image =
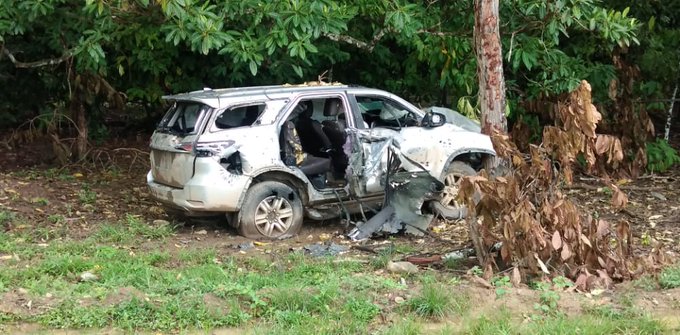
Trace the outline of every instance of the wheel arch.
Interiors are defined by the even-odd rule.
[[[242,207],[245,200],[245,196],[249,189],[254,185],[264,181],[275,181],[283,183],[294,189],[299,191],[299,195],[304,207],[309,203],[309,196],[307,188],[307,183],[297,176],[291,173],[279,170],[271,170],[269,171],[265,171],[254,176],[246,187],[246,189],[239,200],[239,208]],[[230,221],[230,225],[235,228],[239,227],[241,223],[241,212],[239,211],[234,213]]]
[[[306,182],[299,177],[291,173],[283,171],[268,171],[257,175],[258,176],[253,177],[252,181],[248,188],[257,183],[264,181],[275,181],[283,183],[298,191],[303,204],[304,205],[308,204],[309,200],[309,196],[307,188],[309,182]]]
[[[472,150],[463,150],[457,151],[450,155],[445,165],[443,170],[441,171],[440,180],[444,178],[449,168],[453,162],[457,161],[464,162],[470,165],[475,171],[479,171],[483,166],[483,161],[489,157],[493,157],[497,154],[493,151],[482,149],[474,149]]]

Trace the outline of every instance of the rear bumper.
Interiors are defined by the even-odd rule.
[[[161,184],[154,181],[151,171],[147,174],[147,182],[152,198],[168,206],[187,212],[234,212],[239,210],[247,189],[252,179],[247,176],[230,174],[217,164],[201,164],[197,162],[194,177],[189,180],[183,188],[177,188]]]

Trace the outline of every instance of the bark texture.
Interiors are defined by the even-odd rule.
[[[503,132],[507,132],[507,123],[505,115],[506,102],[505,95],[505,84],[503,72],[503,65],[499,26],[499,0],[475,0],[475,16],[474,37],[477,62],[477,71],[479,86],[479,101],[481,110],[482,132],[490,135],[494,129]],[[491,159],[484,164],[487,169],[496,167],[500,163],[498,159]]]

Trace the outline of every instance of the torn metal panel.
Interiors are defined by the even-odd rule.
[[[395,215],[403,224],[406,233],[417,235],[422,235],[426,230],[434,218],[434,214],[421,212],[425,202],[435,199],[438,193],[443,189],[444,185],[426,172],[422,171],[417,173],[407,172],[401,172],[391,176],[388,197],[389,204],[395,207]]]
[[[375,234],[394,234],[401,231],[418,236],[422,236],[433,220],[434,214],[422,212],[425,202],[433,200],[443,188],[443,184],[424,171],[416,173],[402,171],[389,176],[389,184],[386,196],[386,206],[378,213],[365,223],[358,226],[347,235],[354,241],[369,238]]]

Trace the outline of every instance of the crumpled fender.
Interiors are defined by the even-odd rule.
[[[415,127],[402,129],[400,136],[395,138],[395,143],[399,148],[402,154],[426,168],[432,176],[442,180],[450,162],[460,155],[470,153],[478,153],[492,155],[496,155],[491,139],[487,135],[463,130],[453,125],[446,124],[440,127],[432,128]],[[419,167],[405,160],[402,167],[408,171],[421,171]]]

